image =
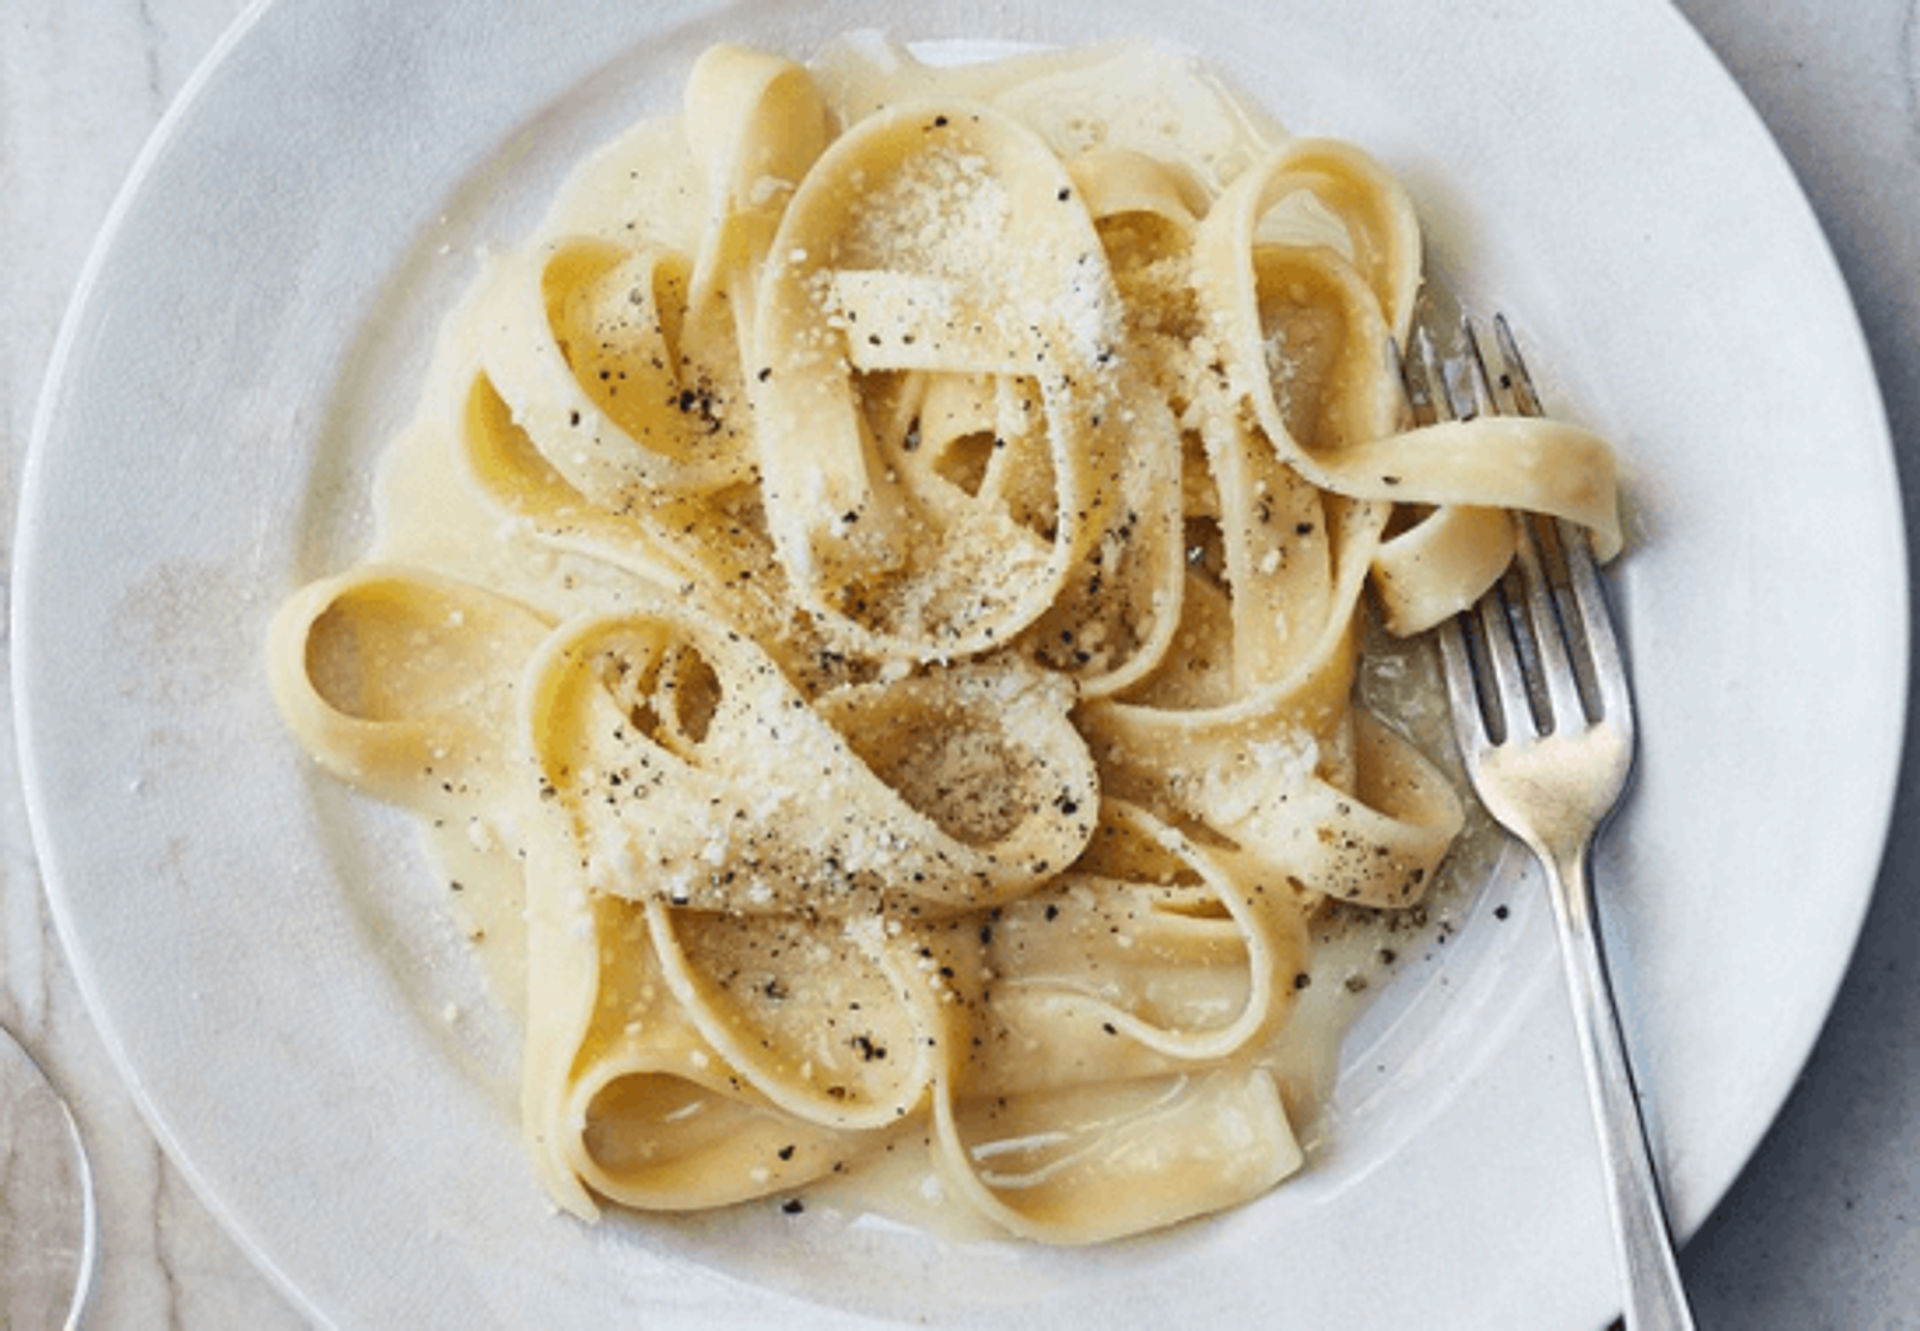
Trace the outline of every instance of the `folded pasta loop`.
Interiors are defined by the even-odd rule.
[[[769,525],[790,583],[827,630],[861,651],[920,660],[950,659],[1001,647],[1040,616],[1106,526],[1108,457],[1117,445],[1111,408],[1118,305],[1098,238],[1065,170],[1033,132],[983,105],[956,102],[895,107],[853,125],[822,155],[786,209],[764,277],[754,357],[760,453]],[[1007,377],[1017,382],[1012,396],[1038,415],[1053,492],[1051,533],[1036,533],[990,494],[984,499],[957,483],[928,484],[928,469],[902,466],[863,405],[870,380],[902,373]]]
[[[1388,512],[1387,507],[1320,493],[1268,456],[1258,436],[1231,418],[1206,423],[1203,447],[1186,455],[1182,484],[1187,542],[1183,616],[1175,641],[1205,644],[1203,652],[1169,652],[1160,668],[1123,696],[1092,701],[1082,709],[1082,726],[1116,772],[1174,771],[1189,756],[1214,744],[1243,744],[1279,734],[1324,735],[1345,716],[1350,704],[1362,592]]]
[[[1464,822],[1463,807],[1442,773],[1412,746],[1362,708],[1353,713],[1353,774],[1338,785],[1318,772],[1303,773],[1292,782],[1249,782],[1239,764],[1226,764],[1206,774],[1191,799],[1211,827],[1232,839],[1252,864],[1314,893],[1376,907],[1401,908],[1417,903]]]
[[[1281,879],[1248,872],[1246,863],[1207,849],[1138,808],[1109,799],[1100,832],[1074,871],[1046,890],[996,911],[983,933],[990,997],[971,1011],[971,1057],[935,1085],[933,1152],[947,1185],[1012,1233],[1053,1243],[1089,1243],[1160,1227],[1253,1197],[1301,1166],[1303,1159],[1276,1081],[1245,1052],[1286,1020],[1308,949],[1298,895]]]
[[[1116,359],[1124,380],[1117,412],[1126,440],[1111,466],[1116,497],[1098,539],[1069,574],[1054,604],[1029,632],[1025,642],[1036,660],[1078,678],[1084,697],[1119,695],[1154,671],[1166,658],[1181,618],[1185,583],[1181,467],[1185,441],[1177,412],[1185,405],[1184,374],[1196,325],[1191,318],[1190,255],[1193,219],[1206,205],[1200,186],[1186,173],[1133,150],[1103,149],[1085,154],[1068,164],[1076,186],[1084,194],[1125,311]]]
[[[1266,161],[1235,182],[1218,202],[1234,226],[1250,221],[1255,245],[1326,249],[1338,254],[1365,283],[1389,331],[1404,345],[1421,281],[1421,239],[1417,216],[1405,188],[1370,155],[1350,143],[1327,138],[1301,137],[1287,141]]]
[[[1098,789],[1091,758],[1068,716],[1071,692],[1014,663],[946,671],[892,685],[858,686],[809,706],[765,653],[733,630],[684,608],[657,604],[629,614],[586,618],[557,631],[532,663],[524,725],[547,796],[565,810],[593,889],[718,911],[846,916],[898,901],[935,915],[983,907],[1023,894],[1071,860],[1090,836]]]
[[[1603,558],[1620,548],[1614,463],[1605,441],[1581,427],[1545,418],[1490,416],[1401,430],[1400,386],[1387,361],[1390,335],[1404,336],[1417,279],[1417,240],[1401,240],[1400,207],[1356,175],[1333,170],[1363,160],[1356,152],[1293,142],[1227,188],[1197,230],[1197,284],[1218,338],[1231,396],[1246,404],[1281,458],[1321,488],[1359,498],[1425,505],[1475,505],[1554,514],[1588,527]],[[1328,211],[1351,193],[1362,201],[1357,211],[1334,219]],[[1347,244],[1329,243],[1322,232],[1337,220]],[[1274,220],[1292,199],[1303,204]]]
[[[1251,1200],[1300,1168],[1304,1159],[1274,1077],[1257,1066],[1232,1066],[1105,1084],[1078,1085],[1025,1094],[961,1101],[941,1087],[934,1098],[935,1154],[942,1176],[953,1190],[1014,1235],[1062,1245],[1089,1244],[1148,1231]]]
[[[599,238],[578,236],[495,261],[482,320],[482,363],[489,378],[535,446],[559,475],[598,506],[617,512],[633,512],[662,497],[700,494],[750,478],[753,464],[748,413],[732,326],[690,306],[686,257],[651,243],[633,249]]]
[[[1504,510],[1475,505],[1452,505],[1427,511],[1406,527],[1390,534],[1383,542],[1373,561],[1372,580],[1384,627],[1396,636],[1409,637],[1433,627],[1471,606],[1507,569],[1516,547],[1512,519]]]
[[[493,805],[509,798],[518,749],[510,739],[521,670],[550,627],[537,612],[478,586],[423,569],[382,565],[364,565],[305,586],[278,609],[269,633],[270,685],[287,725],[314,757],[334,775],[378,797],[427,811]]]
[[[1386,906],[1409,906],[1420,896],[1463,821],[1458,800],[1426,759],[1352,702],[1360,590],[1378,551],[1384,508],[1323,501],[1236,434],[1214,439],[1210,453],[1223,584],[1188,598],[1190,624],[1203,615],[1219,622],[1203,639],[1226,644],[1229,657],[1202,675],[1191,670],[1149,679],[1133,697],[1088,704],[1082,725],[1102,759],[1102,781],[1110,796],[1133,800],[1171,820],[1193,820],[1235,847],[1262,871],[1309,893]]]
[[[1020,640],[1031,659],[1077,680],[1081,694],[1089,699],[1118,695],[1152,673],[1169,655],[1180,620],[1185,578],[1180,512],[1180,431],[1164,400],[1141,387],[1130,388],[1124,397],[1128,446],[1112,465],[1117,521],[1103,523],[1099,539],[1071,571],[1053,603]]]
[[[1046,889],[1000,909],[990,923],[984,964],[994,977],[989,1003],[976,1012],[975,1030],[988,1054],[960,1073],[961,1093],[974,1096],[1046,1089],[1078,1082],[1123,1080],[1235,1056],[1283,1024],[1292,1002],[1292,977],[1305,969],[1308,949],[1296,891],[1280,873],[1264,874],[1195,842],[1137,807],[1108,799],[1095,841],[1076,868]]]
[[[1099,222],[1128,217],[1155,217],[1185,232],[1209,209],[1208,192],[1188,168],[1153,157],[1136,149],[1098,146],[1069,160],[1068,169],[1085,199],[1089,213]]]
[[[684,1210],[726,1205],[804,1183],[856,1158],[866,1145],[863,1135],[794,1116],[780,1109],[715,1049],[683,1006],[662,962],[644,904],[585,892],[565,846],[536,841],[529,867],[529,1006],[521,1122],[531,1156],[550,1193],[571,1211],[588,1218],[597,1212],[596,1196],[644,1209]]]
[[[745,327],[751,321],[753,272],[768,250],[784,206],[830,138],[830,115],[808,71],[796,62],[744,47],[722,44],[704,51],[688,77],[683,121],[690,147],[705,176],[710,208],[692,273],[690,307],[703,312],[718,294],[735,301],[736,321]]]
[[[647,920],[667,985],[709,1045],[773,1104],[808,1122],[844,1129],[884,1128],[914,1112],[950,1050],[953,1007],[944,1000],[959,969],[944,952],[954,935],[923,931],[889,933],[875,914],[854,919],[728,914],[672,909],[656,898],[646,904]]]
[[[1289,721],[1284,711],[1224,708],[1189,714],[1114,709],[1101,716],[1102,733],[1159,741],[1159,759],[1129,758],[1107,764],[1102,775],[1109,790],[1175,818],[1191,820],[1234,847],[1243,866],[1307,893],[1308,904],[1320,895],[1393,909],[1419,901],[1464,822],[1463,808],[1444,777],[1419,751],[1364,710],[1356,708],[1340,727],[1321,731]]]
[[[474,379],[460,421],[459,466],[486,504],[510,521],[507,529],[559,555],[583,558],[633,575],[649,595],[671,592],[699,603],[771,652],[789,676],[815,690],[842,679],[849,662],[826,646],[793,611],[765,526],[755,487],[745,484],[698,496],[660,499],[635,511],[616,513],[589,500],[553,469],[518,425],[484,373]]]

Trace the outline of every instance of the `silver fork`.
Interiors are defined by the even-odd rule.
[[[1606,972],[1588,876],[1588,856],[1595,833],[1619,800],[1634,761],[1634,720],[1626,669],[1585,532],[1569,523],[1517,516],[1518,553],[1508,574],[1476,604],[1440,627],[1439,638],[1457,739],[1474,787],[1490,814],[1535,852],[1547,878],[1607,1179],[1627,1331],[1661,1331],[1693,1327]],[[1463,356],[1440,362],[1424,327],[1418,331],[1403,375],[1416,416],[1427,421],[1480,413],[1540,415],[1540,401],[1504,317],[1493,321],[1500,362],[1495,376],[1473,323],[1463,320]]]

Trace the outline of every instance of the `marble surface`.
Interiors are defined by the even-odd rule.
[[[1864,937],[1827,1027],[1798,1087],[1731,1194],[1682,1255],[1703,1328],[1920,1328],[1920,890],[1920,745],[1909,728],[1895,823]],[[147,134],[243,5],[240,0],[6,0],[0,9],[0,550],[9,549],[14,504],[36,396],[61,314],[92,239]],[[1920,0],[1682,0],[1679,6],[1732,72],[1774,133],[1810,195],[1850,283],[1884,389],[1910,528],[1920,503]],[[101,1260],[89,1327],[297,1328],[303,1320],[222,1229],[144,1125],[83,1007],[46,916],[6,732],[0,746],[0,1022],[19,1035],[71,1101],[92,1152],[100,1207]]]

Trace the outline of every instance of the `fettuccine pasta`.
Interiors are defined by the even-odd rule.
[[[489,258],[440,345],[416,421],[395,447],[380,486],[380,536],[364,560],[291,595],[272,626],[271,680],[290,729],[329,773],[465,835],[512,892],[524,947],[524,1130],[536,1172],[561,1207],[587,1218],[608,1204],[668,1212],[778,1199],[903,1146],[926,1151],[949,1202],[1031,1240],[1084,1244],[1153,1229],[1254,1198],[1301,1166],[1302,1089],[1274,1056],[1310,969],[1311,921],[1336,901],[1389,912],[1419,903],[1462,827],[1462,802],[1444,772],[1355,698],[1365,622],[1414,635],[1474,600],[1511,557],[1510,509],[1553,513],[1587,527],[1604,556],[1620,546],[1612,457],[1600,439],[1566,422],[1509,418],[1411,427],[1388,347],[1410,331],[1422,245],[1406,191],[1357,147],[1282,133],[1188,64],[1130,46],[934,71],[897,48],[851,43],[812,66],[725,45],[698,60],[679,116],[643,123],[582,167],[533,237]]]

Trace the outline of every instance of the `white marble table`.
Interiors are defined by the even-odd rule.
[[[1862,945],[1805,1077],[1740,1181],[1682,1259],[1704,1328],[1920,1328],[1920,747],[1910,730],[1893,834]],[[33,406],[61,312],[95,231],[148,132],[235,15],[243,0],[6,0],[0,8],[0,439],[5,462],[0,551],[10,547],[11,517]],[[1920,497],[1920,0],[1680,0],[1683,9],[1741,83],[1798,171],[1849,278],[1880,374],[1899,456],[1910,527]],[[85,1012],[45,914],[12,760],[10,722],[0,725],[0,1021],[20,1035],[74,1104],[96,1167],[104,1253],[89,1326],[294,1327],[302,1319],[225,1233],[145,1127]]]

